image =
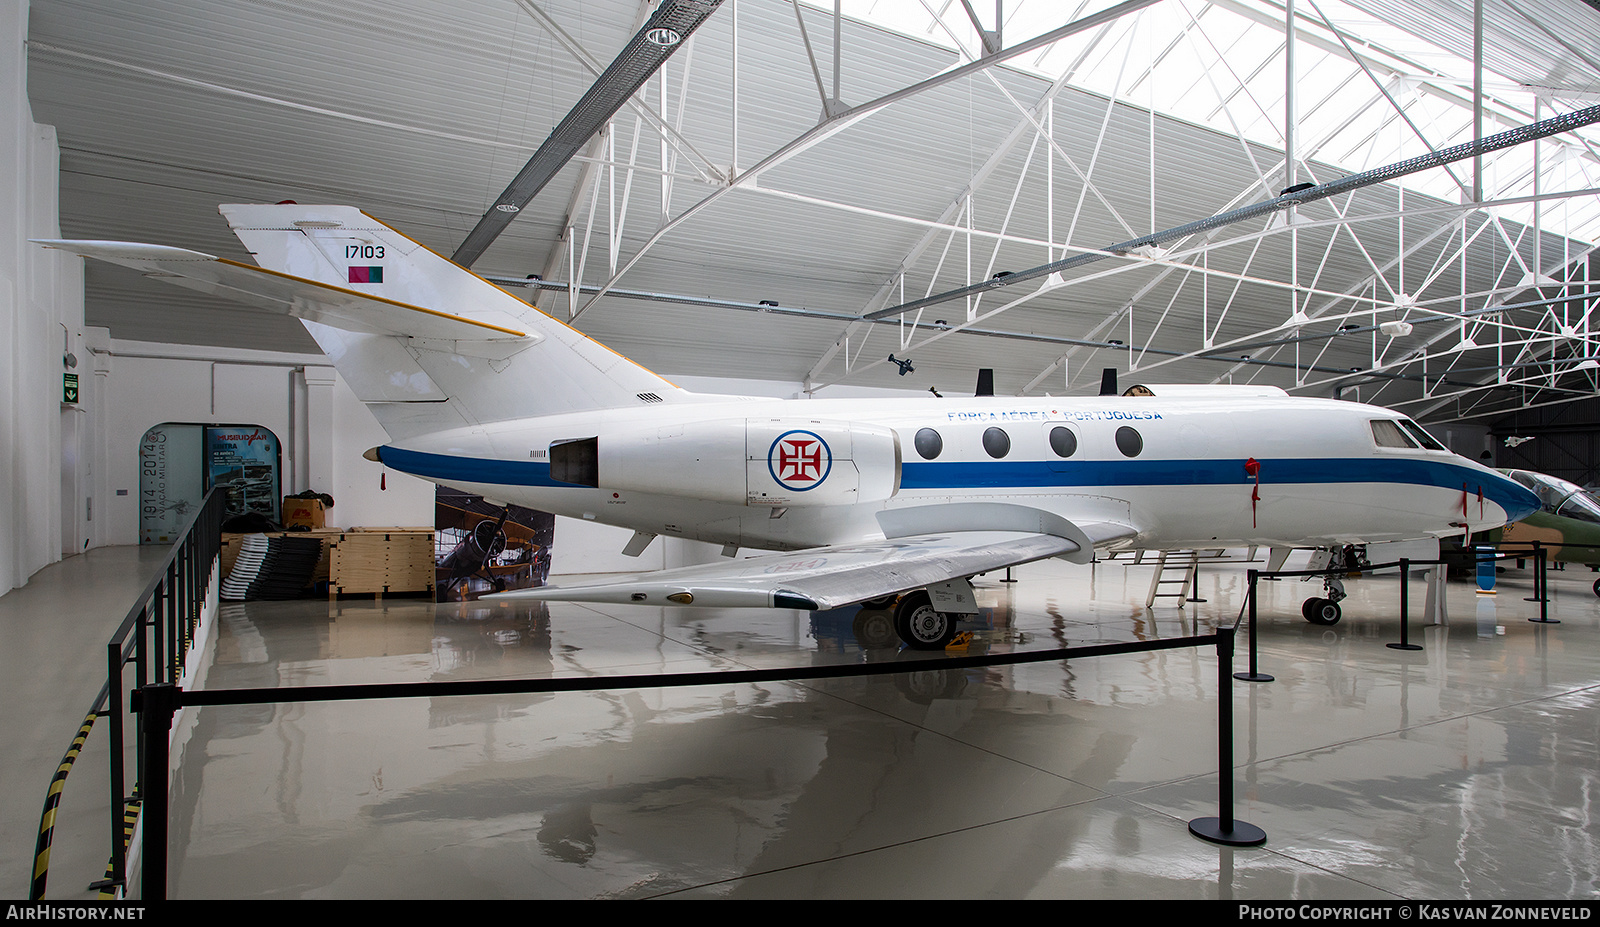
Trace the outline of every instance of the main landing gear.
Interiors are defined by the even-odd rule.
[[[916,590],[898,596],[894,595],[863,602],[854,627],[858,640],[878,646],[890,646],[895,636],[911,650],[943,650],[955,637],[959,615],[938,611],[933,606],[929,594],[924,590]],[[892,632],[884,625],[892,625]]]
[[[920,589],[864,601],[851,627],[859,641],[870,647],[891,646],[896,637],[909,649],[934,651],[946,649],[958,636],[957,624],[963,616],[961,612],[948,612],[937,609],[928,590]],[[966,595],[956,594],[956,600],[971,604],[971,587],[961,580]]]
[[[935,610],[927,591],[917,590],[902,595],[894,607],[894,629],[909,648],[923,650],[943,650],[956,636],[957,615]]]

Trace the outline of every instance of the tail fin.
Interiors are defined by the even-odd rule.
[[[408,334],[384,334],[364,325],[341,325],[338,315],[326,313],[304,323],[345,379],[395,440],[425,431],[535,416],[685,400],[690,394],[350,206],[284,205],[222,205],[220,210],[261,267],[276,274],[309,280],[334,293],[358,293],[392,307],[392,327]],[[469,337],[438,338],[435,325],[419,325],[417,310],[476,324],[463,327]]]

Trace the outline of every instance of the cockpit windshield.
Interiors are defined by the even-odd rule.
[[[1600,523],[1600,504],[1580,487],[1573,483],[1541,473],[1519,470],[1506,471],[1511,478],[1534,492],[1538,497],[1543,510],[1552,514]]]
[[[1376,445],[1381,448],[1403,448],[1414,449],[1419,446],[1425,450],[1446,451],[1445,446],[1423,429],[1420,425],[1406,418],[1396,420],[1376,419],[1369,421]]]
[[[1592,523],[1600,524],[1600,502],[1587,492],[1581,491],[1570,496],[1562,503],[1557,512],[1558,515]]]
[[[1431,450],[1446,450],[1445,446],[1426,431],[1421,426],[1409,419],[1401,419],[1400,424],[1425,448]]]
[[[1414,440],[1408,437],[1395,421],[1383,419],[1377,419],[1370,422],[1371,428],[1376,445],[1381,448],[1415,448],[1416,444]]]

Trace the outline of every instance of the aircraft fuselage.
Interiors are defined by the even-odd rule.
[[[1400,419],[1393,411],[1349,402],[1282,397],[1218,398],[1153,397],[781,400],[708,397],[702,402],[559,415],[453,430],[380,450],[384,463],[404,472],[518,505],[656,534],[755,548],[800,549],[881,538],[877,512],[899,507],[987,501],[1027,505],[1075,521],[1119,522],[1138,530],[1123,546],[1148,548],[1327,545],[1441,536],[1503,524],[1537,507],[1532,495],[1501,474],[1445,450],[1379,446],[1371,421]]]

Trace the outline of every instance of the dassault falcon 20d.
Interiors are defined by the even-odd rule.
[[[1388,409],[1342,401],[1296,398],[1270,387],[1154,387],[1156,395],[1055,398],[780,400],[698,394],[677,387],[352,207],[281,204],[219,207],[260,267],[177,248],[122,242],[39,242],[300,319],[391,439],[366,453],[388,467],[496,500],[634,530],[624,552],[636,556],[658,535],[668,535],[775,553],[581,584],[504,593],[526,598],[648,604],[816,609],[894,601],[895,629],[910,647],[941,648],[953,637],[958,616],[976,612],[970,577],[1047,557],[1089,563],[1099,550],[1352,545],[1436,538],[1499,526],[1539,507],[1533,493],[1493,470],[1449,452],[1415,423]]]

